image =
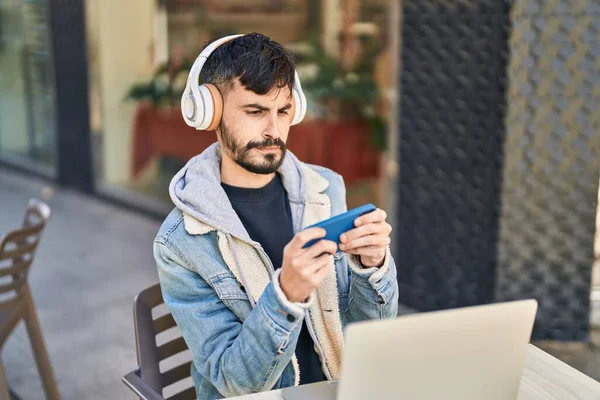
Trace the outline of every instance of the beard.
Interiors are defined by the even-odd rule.
[[[286,145],[280,138],[272,139],[267,138],[261,141],[251,141],[244,145],[235,139],[235,132],[232,132],[222,121],[221,126],[221,133],[222,145],[228,152],[233,161],[246,170],[256,174],[266,175],[276,172],[280,167],[284,160],[286,152]],[[268,147],[278,147],[280,151],[275,151],[267,153],[263,153],[251,150],[255,149],[260,150]]]

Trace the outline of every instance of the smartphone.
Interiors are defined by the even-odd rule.
[[[355,228],[354,222],[358,217],[376,210],[374,205],[369,203],[348,211],[344,213],[310,226],[305,229],[316,227],[320,227],[326,230],[326,235],[322,238],[309,241],[303,248],[309,247],[321,240],[329,240],[338,244],[338,251],[339,247],[340,236],[344,233]]]

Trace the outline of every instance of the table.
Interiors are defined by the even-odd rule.
[[[564,400],[578,399],[585,400],[600,400],[600,383],[587,376],[536,347],[530,344],[526,356],[519,392],[518,400],[536,400],[540,399],[549,400],[557,399]],[[298,400],[302,399],[311,400],[335,400],[335,388],[336,382],[323,382],[313,384],[233,398],[239,400]]]

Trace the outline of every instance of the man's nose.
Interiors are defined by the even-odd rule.
[[[276,139],[280,137],[278,122],[277,114],[273,115],[271,114],[268,119],[267,124],[265,127],[263,134],[264,138]]]

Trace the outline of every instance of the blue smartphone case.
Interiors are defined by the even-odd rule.
[[[338,244],[338,251],[339,249],[339,241],[342,234],[354,228],[355,228],[354,223],[355,219],[363,215],[376,210],[374,205],[369,203],[365,205],[355,208],[344,213],[305,228],[308,229],[314,227],[319,227],[326,230],[326,236],[320,239],[313,240],[307,243],[304,248],[310,247],[315,243],[321,240],[329,240]]]

